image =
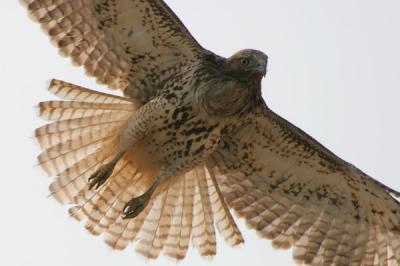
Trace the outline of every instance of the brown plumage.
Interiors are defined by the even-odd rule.
[[[104,234],[106,243],[116,249],[124,249],[134,241],[138,252],[149,258],[156,258],[162,253],[176,259],[184,259],[191,241],[202,257],[216,254],[216,229],[231,247],[243,243],[243,238],[230,212],[230,207],[263,237],[271,239],[276,248],[293,248],[296,262],[307,265],[394,265],[400,264],[400,204],[392,197],[400,194],[373,179],[332,153],[305,133],[271,111],[261,98],[261,80],[266,73],[267,55],[257,50],[243,50],[228,58],[224,58],[202,48],[162,0],[22,0],[32,18],[40,24],[63,55],[70,57],[75,64],[85,67],[87,73],[109,87],[122,89],[124,97],[101,93],[58,80],[52,80],[49,91],[64,100],[39,103],[39,115],[52,122],[36,130],[35,135],[43,151],[38,158],[40,164],[48,174],[55,177],[50,187],[51,193],[61,204],[71,204],[70,215],[85,222],[85,228],[95,235]]]

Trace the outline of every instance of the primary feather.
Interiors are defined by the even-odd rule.
[[[116,249],[124,249],[134,241],[137,252],[149,258],[156,258],[162,253],[178,260],[185,258],[190,242],[204,257],[216,255],[216,230],[231,247],[244,241],[230,212],[230,208],[263,238],[271,239],[275,248],[293,248],[294,261],[303,265],[400,265],[400,222],[399,193],[375,180],[335,155],[305,133],[271,111],[261,98],[261,79],[265,76],[268,57],[262,52],[248,49],[240,51],[229,58],[220,57],[202,48],[167,5],[161,0],[21,0],[34,20],[40,23],[62,55],[70,57],[75,64],[81,66],[100,83],[123,90],[124,97],[101,93],[58,80],[52,80],[49,91],[64,100],[39,103],[39,115],[51,123],[36,129],[35,135],[43,151],[38,158],[40,166],[54,179],[50,186],[51,193],[61,204],[71,204],[70,216],[85,222],[85,228],[95,235],[104,234],[106,243]]]

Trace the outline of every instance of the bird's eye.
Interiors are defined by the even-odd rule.
[[[240,61],[241,65],[245,66],[249,65],[249,60],[246,58],[242,58]]]

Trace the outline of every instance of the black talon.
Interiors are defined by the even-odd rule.
[[[113,171],[114,167],[116,163],[114,162],[110,162],[112,163],[109,163],[100,167],[97,171],[90,176],[88,180],[89,184],[89,190],[91,190],[94,186],[96,190],[97,189],[103,184],[104,184],[106,180],[110,177]]]
[[[136,198],[131,199],[125,206],[123,210],[122,217],[123,219],[134,218],[147,206],[148,199],[145,198],[146,194],[143,194],[143,195]]]
[[[122,218],[125,219],[134,218],[141,213],[141,212],[147,205],[156,187],[156,184],[157,183],[153,184],[151,188],[139,197],[133,198],[124,206],[122,214]]]
[[[115,166],[120,159],[122,157],[123,153],[119,153],[113,160],[108,163],[104,165],[103,165],[98,169],[88,178],[89,186],[89,190],[91,190],[94,186],[96,190],[102,185],[103,185],[113,172]]]

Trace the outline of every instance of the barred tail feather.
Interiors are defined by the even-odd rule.
[[[138,236],[139,241],[136,246],[136,251],[144,256],[148,258],[154,259],[158,257],[164,246],[165,240],[168,234],[171,227],[171,222],[172,210],[177,198],[176,199],[176,194],[178,194],[180,188],[175,186],[169,188],[161,195],[156,198],[150,211],[143,225],[143,228],[140,232]]]
[[[131,242],[136,241],[136,251],[147,258],[156,258],[162,253],[179,261],[185,257],[191,240],[202,256],[210,257],[216,254],[215,226],[229,245],[233,246],[242,243],[243,239],[225,203],[213,173],[204,165],[196,168],[181,176],[172,177],[157,190],[147,207],[134,219],[123,219],[121,215],[127,202],[140,195],[149,188],[155,178],[153,170],[137,168],[135,154],[127,153],[116,164],[112,174],[99,189],[89,189],[88,178],[101,166],[111,161],[116,156],[119,132],[137,108],[130,99],[101,93],[58,80],[52,80],[49,90],[64,101],[48,101],[39,104],[39,116],[52,122],[37,129],[34,134],[43,151],[38,157],[39,165],[50,175],[56,177],[50,185],[51,195],[62,204],[73,204],[69,211],[71,216],[85,223],[85,228],[94,235],[104,234],[106,243],[113,248],[121,250],[127,247]]]
[[[194,245],[198,250],[201,256],[210,257],[214,256],[216,253],[216,244],[214,222],[214,218],[210,198],[209,189],[206,178],[204,168],[196,168],[193,172],[196,181],[196,192],[194,201],[193,218],[192,240]]]
[[[177,260],[183,259],[186,255],[191,240],[201,256],[212,257],[216,253],[215,225],[227,242],[232,246],[244,242],[240,232],[230,215],[226,213],[227,209],[220,206],[225,203],[216,199],[217,193],[211,178],[205,167],[200,167],[190,171],[183,176],[176,177],[166,188],[153,198],[151,202],[139,216],[132,220],[124,220],[119,217],[105,232],[107,242],[111,247],[124,250],[131,241],[137,241],[135,251],[147,258],[156,259],[162,252],[166,255]],[[216,216],[213,216],[213,210]]]
[[[225,203],[223,196],[217,183],[216,177],[212,170],[211,172],[207,166],[205,169],[206,173],[207,181],[209,188],[211,202],[216,226],[219,232],[225,241],[231,246],[236,246],[240,244],[244,243],[244,239],[231,214],[228,207]]]
[[[81,203],[88,191],[87,179],[101,164],[110,160],[116,154],[116,143],[119,130],[136,109],[133,103],[127,98],[110,95],[94,91],[65,82],[53,79],[50,84],[49,91],[67,101],[51,101],[39,103],[39,116],[53,122],[37,129],[34,134],[43,151],[38,157],[39,164],[49,175],[57,177],[50,186],[50,190],[53,196],[61,203]]]
[[[230,245],[236,245],[244,242],[240,232],[233,220],[223,215],[224,212],[216,199],[215,189],[211,180],[205,169],[195,169],[182,176],[176,177],[166,188],[153,198],[147,207],[135,219],[121,219],[121,213],[124,206],[132,197],[138,196],[141,192],[134,188],[146,186],[146,176],[139,174],[134,178],[135,174],[132,169],[126,168],[129,164],[125,162],[117,165],[115,172],[99,192],[90,196],[85,203],[70,210],[71,215],[78,219],[86,221],[85,228],[95,235],[104,234],[106,243],[115,249],[123,250],[132,242],[136,242],[135,247],[136,252],[147,258],[155,259],[162,253],[177,260],[183,259],[186,255],[191,240],[202,256],[209,257],[215,255],[215,226],[219,229],[222,235]],[[212,210],[218,210],[214,219]]]
[[[74,139],[80,136],[88,134],[93,134],[95,138],[98,132],[106,133],[110,135],[112,130],[121,126],[126,122],[126,114],[119,112],[110,112],[105,114],[73,119],[69,119],[57,121],[54,122],[41,127],[35,130],[35,136],[39,144],[42,149],[47,149],[60,143],[64,143],[69,140]]]
[[[123,107],[126,104],[132,104],[132,99],[120,96],[113,95],[92,90],[79,86],[68,83],[64,81],[53,79],[50,84],[49,89],[50,92],[59,97],[66,100],[86,102],[90,103],[111,104],[122,104]]]
[[[186,174],[179,184],[180,188],[180,192],[178,198],[172,218],[171,223],[172,225],[170,229],[169,234],[166,240],[164,247],[164,253],[168,256],[174,259],[179,260],[183,259],[186,256],[190,241],[192,230],[193,214],[193,210],[195,190],[195,180],[192,174]]]

